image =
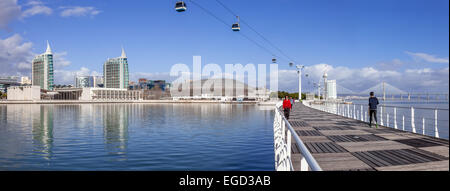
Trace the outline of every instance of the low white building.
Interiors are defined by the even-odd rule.
[[[7,100],[20,101],[36,101],[41,99],[41,90],[39,86],[11,86],[13,87],[8,87],[7,92]]]
[[[136,90],[130,90],[114,88],[82,88],[82,93],[79,99],[80,100],[86,101],[93,100],[142,100],[143,98],[142,91]]]
[[[328,80],[326,84],[327,85],[326,98],[327,99],[337,99],[336,82],[336,80]]]

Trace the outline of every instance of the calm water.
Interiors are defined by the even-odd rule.
[[[259,106],[249,105],[211,104],[103,104],[57,105],[25,105],[0,105],[0,170],[273,170],[273,111],[267,110],[260,110]]]

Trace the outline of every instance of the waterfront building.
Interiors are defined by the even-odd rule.
[[[127,57],[123,48],[122,49],[122,53],[120,57],[109,59],[104,63],[103,71],[104,77],[104,86],[105,88],[109,88],[128,89],[129,83],[129,79],[128,64]]]
[[[101,76],[77,76],[75,79],[75,87],[77,88],[94,87],[103,87],[103,77]]]
[[[93,78],[92,76],[77,76],[75,79],[75,87],[77,88],[94,87],[94,83]]]
[[[20,79],[20,84],[23,85],[31,85],[32,84],[31,79],[27,76],[22,76]]]
[[[313,93],[306,93],[306,100],[314,100],[315,96],[315,94]]]
[[[0,77],[0,92],[5,93],[7,92],[7,88],[11,86],[16,86],[20,85],[19,78],[18,76],[8,76],[6,77]]]
[[[100,88],[104,87],[104,77],[102,76],[92,76],[93,80],[93,87],[100,87]]]
[[[199,81],[193,81],[177,82],[170,86],[171,95],[174,100],[193,100],[197,99],[204,100],[239,101],[254,101],[269,100],[271,92],[267,89],[263,87],[252,87],[242,82],[232,79],[204,79]],[[202,85],[202,86],[194,88],[195,83]],[[182,89],[186,87],[190,87],[186,89]]]
[[[13,87],[8,87],[7,100],[26,101],[36,101],[41,99],[41,90],[39,86],[11,86]]]
[[[145,78],[139,78],[138,81],[139,84],[143,83],[147,83],[147,79]]]
[[[89,101],[94,100],[100,100],[104,101],[113,100],[142,100],[142,92],[138,90],[131,90],[112,88],[82,88],[82,93],[79,98],[79,100]]]
[[[46,52],[42,54],[35,57],[32,61],[32,85],[37,86],[38,86],[42,89],[47,90],[53,90],[54,86],[53,55],[49,44],[47,40],[47,47]]]
[[[164,80],[148,80],[144,78],[139,78],[137,84],[131,84],[130,82],[129,89],[130,90],[140,90],[142,94],[144,100],[151,100],[166,99],[170,99],[170,89],[167,87],[170,87],[170,83],[168,83]]]
[[[336,82],[336,80],[327,80],[326,87],[327,91],[324,93],[326,93],[325,95],[326,99],[337,99]]]

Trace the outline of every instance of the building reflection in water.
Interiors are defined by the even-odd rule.
[[[52,156],[53,140],[53,125],[54,121],[53,116],[53,106],[45,105],[34,105],[31,107],[32,119],[32,135],[33,151],[40,155],[42,155],[45,159],[50,160]]]
[[[109,105],[103,105],[99,106],[103,116],[103,120],[104,134],[105,144],[107,152],[111,154],[122,155],[126,154],[127,148],[128,136],[129,114],[131,105],[119,104]]]

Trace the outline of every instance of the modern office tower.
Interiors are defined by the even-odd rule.
[[[325,97],[328,99],[336,99],[337,97],[336,84],[336,80],[327,80],[326,87],[327,90],[326,93]]]
[[[77,76],[75,81],[76,86],[75,87],[79,88],[94,87],[93,77],[91,76]]]
[[[116,58],[108,59],[104,64],[103,70],[104,78],[104,87],[106,88],[110,88],[127,89],[129,85],[129,79],[128,64],[126,55],[124,50],[122,47],[122,54],[120,57]]]
[[[47,40],[47,48],[46,52],[42,54],[35,57],[32,61],[32,85],[36,86],[40,86],[41,89],[48,90],[53,90],[54,86],[53,55],[49,44]]]
[[[103,77],[101,76],[77,76],[75,79],[75,83],[77,88],[95,87],[103,87]]]

